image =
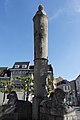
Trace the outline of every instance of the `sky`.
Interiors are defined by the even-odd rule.
[[[12,67],[15,62],[26,61],[30,61],[32,65],[33,63],[34,65],[34,44],[33,17],[38,9],[39,4],[43,4],[45,10],[48,17],[48,56],[49,64],[52,64],[54,72],[54,77],[58,77],[60,76],[68,80],[73,80],[77,78],[77,77],[80,73],[80,0],[0,0],[0,67],[6,66],[10,68]]]

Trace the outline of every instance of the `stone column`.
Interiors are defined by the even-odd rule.
[[[39,120],[39,105],[42,99],[46,96],[47,96],[46,87],[46,79],[47,75],[48,59],[48,17],[47,17],[43,7],[42,5],[39,5],[38,10],[36,13],[36,14],[33,19],[34,25],[34,94],[35,94],[34,98],[33,107],[33,120]]]

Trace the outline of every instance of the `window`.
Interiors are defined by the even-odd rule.
[[[26,71],[22,71],[22,74],[26,74]]]
[[[19,71],[19,74],[22,74],[22,71]]]
[[[19,65],[15,65],[15,68],[19,68]]]
[[[27,68],[27,65],[22,65],[22,68]]]
[[[18,74],[18,71],[15,71],[15,74]]]
[[[68,86],[63,86],[63,90],[66,91],[68,89],[66,87]]]
[[[70,90],[70,86],[68,84],[68,90]]]

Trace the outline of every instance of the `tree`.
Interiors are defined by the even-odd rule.
[[[32,86],[34,85],[33,82],[33,81],[30,75],[28,75],[25,77],[17,76],[17,80],[18,78],[21,82],[23,87],[24,93],[24,101],[25,99],[25,92],[27,92],[26,100],[28,100],[29,95],[32,91],[33,92],[34,87]]]
[[[14,82],[13,82],[9,80],[7,82],[7,89],[9,93],[14,89]]]
[[[50,95],[54,90],[53,83],[53,79],[51,78],[47,78],[46,83],[46,87],[48,95]]]
[[[8,81],[2,80],[1,79],[1,84],[3,87],[3,91],[2,89],[3,95],[3,100],[2,104],[3,104],[5,100],[5,95],[7,91],[9,94],[14,87],[14,83],[9,80]]]
[[[7,82],[3,80],[1,80],[1,83],[3,87],[2,93],[3,91],[3,100],[2,105],[4,103],[5,99],[6,88]]]

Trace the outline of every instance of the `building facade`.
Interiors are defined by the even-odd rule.
[[[32,80],[33,79],[32,77],[33,77],[33,70],[32,69],[30,69],[32,67],[30,66],[30,62],[15,62],[12,68],[10,68],[10,71],[11,71],[11,81],[13,81],[15,83],[15,86],[16,88],[21,88],[22,87],[22,81],[21,81],[22,79],[25,78],[25,77],[30,76]],[[30,68],[29,67],[30,67]]]
[[[54,89],[58,88],[57,87],[57,84],[63,80],[63,78],[59,76],[58,78],[54,78],[53,83]]]
[[[78,104],[80,107],[80,75],[74,80],[76,81],[76,85],[77,97]]]
[[[73,81],[70,81],[71,90],[71,94],[73,99],[73,105],[76,105],[74,106],[78,105],[77,92],[76,84],[76,80],[71,80]]]
[[[11,75],[11,81],[16,81],[17,80],[17,76],[25,77],[29,72],[29,62],[15,62],[15,63],[11,69],[10,67]]]
[[[9,69],[11,72],[10,80],[14,82],[14,83],[17,85],[15,86],[20,88],[21,84],[20,79],[18,79],[19,77],[23,78],[24,77],[30,76],[32,80],[33,78],[34,80],[34,65],[31,65],[30,62],[15,62],[12,68]],[[53,88],[53,68],[51,64],[49,64],[48,67],[47,71],[48,71],[46,80],[46,84],[49,84],[50,88],[54,89]],[[52,82],[49,82],[50,79]]]

